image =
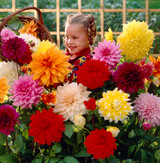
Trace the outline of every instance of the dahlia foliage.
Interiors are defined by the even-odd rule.
[[[113,36],[111,27],[105,35],[105,39],[94,48],[91,60],[85,62],[79,65],[75,71],[77,79],[77,82],[68,82],[67,78],[72,64],[68,63],[69,56],[64,54],[64,51],[59,49],[57,45],[47,40],[41,40],[38,31],[38,26],[33,20],[24,22],[24,23],[18,34],[8,28],[4,28],[1,32],[1,49],[3,57],[0,63],[0,162],[17,162],[74,163],[123,162],[155,162],[160,160],[160,96],[160,58],[154,58],[150,52],[150,48],[152,48],[154,37],[153,31],[149,29],[146,23],[134,20],[123,25],[123,30],[116,40]]]

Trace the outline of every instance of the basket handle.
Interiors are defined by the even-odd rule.
[[[10,19],[17,14],[18,14],[26,10],[28,10],[33,9],[37,11],[39,16],[38,23],[43,24],[44,24],[44,22],[41,11],[39,11],[41,10],[36,7],[25,7],[27,8],[23,8],[19,10],[18,10],[15,12],[11,14],[3,20],[1,24],[0,25],[0,32],[2,30],[3,26],[5,26]]]

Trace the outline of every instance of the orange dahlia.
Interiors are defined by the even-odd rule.
[[[153,56],[149,56],[150,61],[154,64],[153,73],[153,75],[157,77],[159,80],[160,78],[160,58],[158,55],[157,61]]]
[[[19,30],[20,33],[23,34],[25,33],[30,34],[36,37],[37,37],[37,31],[38,27],[36,23],[32,20],[30,22],[26,21],[23,27],[20,29]]]
[[[47,105],[52,105],[56,103],[56,91],[51,92],[53,93],[46,94],[48,93],[43,93],[41,96],[41,100]]]
[[[68,67],[70,66],[70,62],[69,64],[67,61],[69,57],[63,54],[63,50],[62,52],[54,43],[53,46],[49,48],[45,51],[38,51],[32,54],[32,60],[30,64],[28,65],[31,70],[31,74],[33,74],[33,80],[38,80],[43,84],[47,86],[52,85],[53,85],[56,83],[63,82],[66,74],[68,74],[70,71]]]
[[[0,81],[0,103],[3,103],[5,100],[5,96],[8,92],[9,87],[10,88],[7,84],[8,80],[7,82],[6,78],[1,78]]]

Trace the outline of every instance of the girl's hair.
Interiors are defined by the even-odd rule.
[[[68,24],[79,24],[85,26],[83,27],[87,30],[89,41],[89,43],[92,47],[94,39],[96,35],[96,30],[95,17],[91,14],[71,14],[67,16],[67,21],[66,19],[65,25]]]

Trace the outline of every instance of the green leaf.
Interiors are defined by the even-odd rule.
[[[140,149],[141,155],[141,161],[144,162],[147,160],[147,155],[145,150],[144,149]]]
[[[67,156],[62,160],[66,163],[79,163],[79,162],[76,158],[69,156]]]
[[[83,133],[81,129],[77,134],[77,144],[79,145],[83,140]]]
[[[59,159],[57,158],[51,158],[49,161],[49,163],[57,163]]]
[[[0,145],[4,145],[4,144],[6,140],[6,135],[0,132]]]
[[[86,148],[82,148],[80,152],[73,156],[78,157],[90,157],[92,155],[88,153],[87,152]]]
[[[129,132],[128,137],[129,138],[134,138],[136,135],[135,131],[133,129]]]
[[[38,157],[40,158],[37,158],[31,161],[33,162],[30,163],[42,163],[42,157]]]
[[[75,146],[76,145],[74,141],[68,138],[67,136],[63,135],[63,138],[66,143],[70,145]]]
[[[55,143],[53,147],[52,148],[53,152],[54,150],[56,154],[57,153],[61,152],[62,148],[60,143]]]
[[[158,160],[160,160],[160,149],[158,149],[155,153],[155,158]]]
[[[0,162],[3,163],[17,163],[18,162],[16,158],[12,155],[1,155],[0,158]]]
[[[136,145],[131,145],[133,146],[130,146],[128,151],[129,157],[136,149]]]
[[[73,128],[74,125],[72,124],[65,124],[65,132],[64,133],[67,137],[71,138],[71,137],[73,134],[74,133]]]

